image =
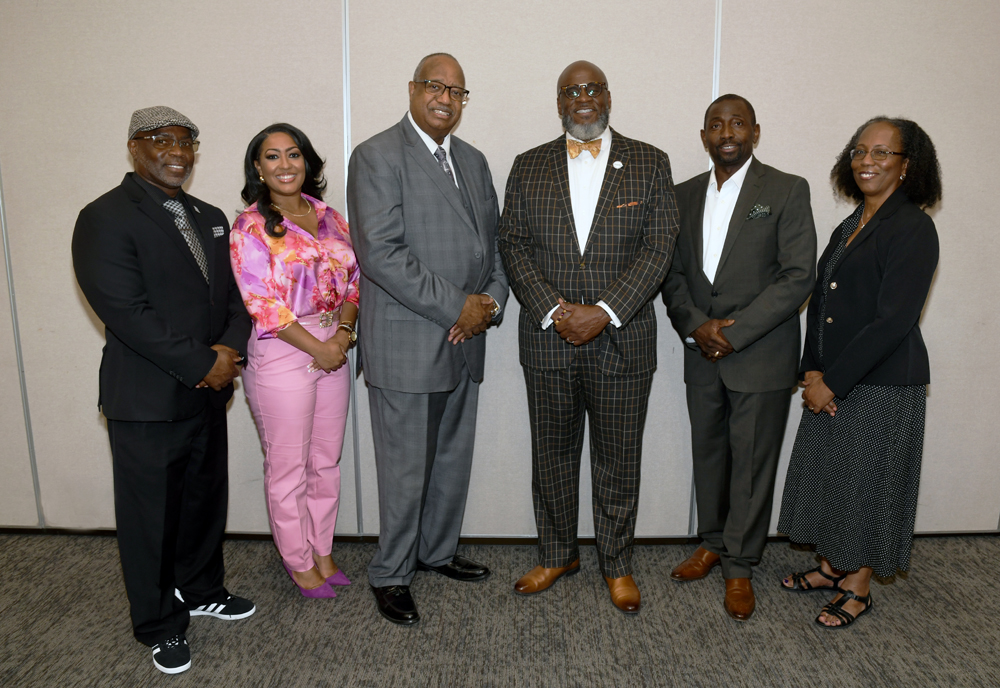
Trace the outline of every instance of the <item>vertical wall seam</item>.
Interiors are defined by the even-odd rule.
[[[42,504],[40,486],[29,406],[24,364],[19,330],[9,237],[6,219],[6,210],[3,189],[2,171],[0,171],[0,232],[2,239],[9,296],[16,362],[18,371],[29,461],[31,472],[39,527],[44,528],[46,524]]]
[[[715,9],[714,43],[712,88],[712,101],[719,97],[719,88],[721,53],[721,45],[722,35],[721,31],[722,21],[722,8],[723,0],[716,0]],[[694,473],[692,472],[688,533],[689,537],[695,536],[697,527],[696,493],[694,479]]]
[[[349,0],[342,0],[342,71],[343,130],[344,134],[344,169],[345,199],[350,155],[352,150],[350,82]],[[357,403],[357,347],[350,350],[350,363],[352,376],[350,390],[350,399],[354,461],[357,520],[357,534],[364,534],[360,448]],[[350,219],[345,206],[344,216]]]

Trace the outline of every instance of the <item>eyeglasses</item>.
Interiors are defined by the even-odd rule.
[[[905,156],[905,154],[901,152],[896,152],[884,149],[874,149],[870,151],[871,157],[873,161],[880,162],[887,160],[890,155]],[[849,153],[851,160],[863,160],[870,152],[863,149],[852,149]]]
[[[437,96],[443,94],[446,90],[453,101],[460,102],[464,105],[468,102],[470,91],[458,86],[449,86],[441,82],[433,80],[421,80],[414,83],[423,83],[426,94]]]
[[[568,98],[572,100],[577,98],[585,92],[589,97],[597,97],[607,88],[607,84],[603,82],[590,82],[585,84],[570,85],[559,87],[560,92]]]
[[[199,149],[200,142],[191,138],[179,139],[179,140],[172,136],[160,134],[151,136],[135,137],[134,140],[151,140],[154,148],[163,151],[173,148],[175,145],[183,151],[190,149],[193,153]]]

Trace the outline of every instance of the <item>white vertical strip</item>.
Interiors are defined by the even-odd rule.
[[[712,101],[719,97],[719,86],[721,55],[722,27],[722,8],[723,0],[716,0],[715,11],[715,25],[712,86]],[[694,537],[697,531],[697,520],[696,495],[693,472],[692,477],[689,517],[689,536]],[[708,164],[711,165],[711,159]]]
[[[0,232],[2,238],[9,297],[16,361],[18,372],[27,443],[28,454],[36,503],[38,525],[43,528],[46,526],[41,499],[40,487],[29,406],[22,349],[21,344],[12,269],[12,261],[6,217],[3,189],[2,173],[0,173]]]
[[[349,22],[349,0],[342,0],[342,44],[343,48],[342,61],[342,90],[344,145],[344,169],[345,191],[348,174],[349,161],[352,148],[351,125],[351,110]],[[364,535],[360,449],[356,386],[357,378],[357,350],[355,346],[349,353],[349,362],[352,374],[350,392],[350,398],[356,498],[357,524],[357,533]],[[349,219],[346,204],[342,213]]]

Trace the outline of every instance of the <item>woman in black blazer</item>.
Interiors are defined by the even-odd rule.
[[[922,209],[934,205],[941,197],[940,171],[934,147],[926,133],[912,121],[877,117],[863,124],[845,147],[830,175],[837,193],[861,203],[835,232],[819,261],[816,285],[808,308],[806,344],[800,369],[805,405],[786,478],[778,529],[796,542],[813,544],[822,558],[820,567],[783,579],[784,589],[799,592],[829,589],[837,594],[815,620],[822,628],[844,628],[872,607],[870,581],[873,573],[883,578],[908,569],[919,483],[929,365],[918,323],[938,261],[938,241],[934,223]]]

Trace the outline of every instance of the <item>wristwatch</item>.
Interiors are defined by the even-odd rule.
[[[346,322],[342,322],[338,324],[338,329],[343,329],[347,331],[349,335],[349,341],[353,343],[357,341],[357,334],[354,328],[352,323]]]
[[[497,300],[490,298],[493,300],[494,306],[491,312],[491,318],[494,318],[500,313],[501,309],[500,305],[495,301]]]

